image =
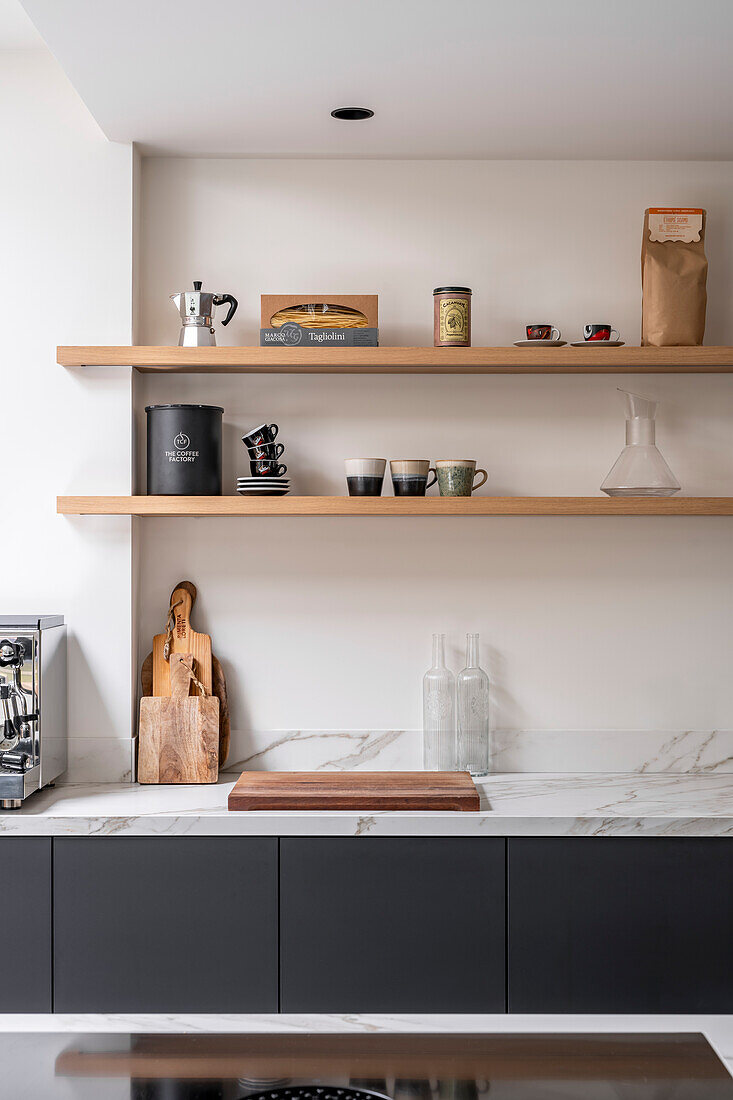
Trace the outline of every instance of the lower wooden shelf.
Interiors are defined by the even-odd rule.
[[[239,496],[193,497],[158,496],[61,496],[57,498],[57,513],[65,515],[120,515],[158,517],[336,516],[568,516],[631,516],[733,516],[733,497],[677,497],[663,498],[641,497],[624,498],[555,496],[537,497],[503,497],[483,495],[469,498],[451,497],[396,497],[296,496],[252,498]]]

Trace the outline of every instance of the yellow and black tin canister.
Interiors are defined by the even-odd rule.
[[[434,289],[434,347],[471,347],[471,288],[453,286]]]

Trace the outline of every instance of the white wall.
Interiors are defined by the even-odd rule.
[[[234,726],[240,730],[416,729],[421,723],[419,687],[434,629],[450,632],[452,665],[460,668],[464,632],[480,630],[483,658],[495,683],[495,725],[541,729],[710,729],[733,724],[729,634],[733,604],[732,525],[725,519],[550,519],[146,521],[142,526],[140,646],[160,627],[170,586],[187,574],[201,589],[197,628],[209,630],[230,676]],[[175,343],[178,318],[167,296],[199,277],[212,290],[234,293],[242,304],[232,324],[217,334],[222,345],[258,342],[260,292],[379,292],[382,344],[431,344],[433,286],[454,282],[473,286],[474,344],[509,344],[529,321],[554,322],[573,340],[585,321],[611,321],[630,344],[638,343],[640,322],[639,254],[644,207],[657,204],[706,205],[710,275],[707,343],[733,343],[728,296],[733,274],[733,163],[283,162],[155,159],[142,162],[141,342]],[[144,375],[137,380],[136,410],[143,445],[145,403],[193,400],[225,406],[225,493],[245,467],[240,431],[268,417],[279,422],[296,493],[344,493],[343,459],[350,456],[423,457],[475,456],[490,472],[488,491],[498,494],[594,494],[623,444],[623,412],[614,377],[221,377]],[[729,377],[629,377],[624,382],[662,400],[657,438],[687,493],[733,494],[733,385]]]
[[[0,52],[0,116],[3,120],[3,152],[0,176],[0,253],[6,302],[2,341],[0,408],[0,447],[4,456],[0,524],[3,559],[0,612],[63,612],[69,632],[69,712],[72,776],[115,777],[129,771],[131,716],[131,527],[129,519],[67,519],[56,515],[56,494],[130,492],[131,387],[129,370],[67,372],[55,363],[57,343],[126,343],[131,339],[132,150],[106,141],[49,52],[40,50]]]

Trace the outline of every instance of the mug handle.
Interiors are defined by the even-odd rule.
[[[287,465],[283,464],[279,464],[277,476],[279,477],[284,475],[287,471]]]
[[[430,467],[428,471],[428,475],[433,474],[433,481],[428,480],[426,483],[426,490],[437,482],[437,473],[434,467]]]
[[[269,441],[272,443],[278,434],[279,430],[278,424],[273,423],[268,426]]]
[[[552,325],[550,340],[561,340],[561,334],[560,330],[556,327]]]
[[[609,341],[618,341],[620,338],[620,334],[618,330],[612,328],[609,334]],[[614,333],[616,334],[614,338]]]
[[[476,469],[474,476],[475,480],[476,475],[483,474],[483,479],[478,484],[474,483],[472,487],[472,492],[479,488],[487,481],[488,477],[487,472],[483,469]]]
[[[285,445],[281,442],[276,444],[275,443],[276,453],[275,457],[278,459],[281,457],[285,449]]]

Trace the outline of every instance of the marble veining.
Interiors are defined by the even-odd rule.
[[[393,730],[344,730],[236,731],[232,732],[232,746],[225,770],[238,773],[244,770],[351,770],[367,766],[376,770],[407,769],[421,766],[421,733],[417,731]]]
[[[708,773],[733,772],[733,730],[543,730],[499,729],[491,733],[492,772],[541,772]],[[362,768],[378,770],[408,770],[422,767],[422,735],[419,729],[401,730],[345,730],[232,731],[232,753],[226,771],[257,770],[348,770]]]
[[[706,774],[733,773],[733,730],[541,730],[501,729],[491,732],[492,772],[548,772],[701,773]],[[225,771],[234,774],[246,770],[410,770],[422,767],[422,733],[417,729],[359,730],[233,730],[230,755]],[[71,737],[69,743],[69,769],[60,782],[65,784],[130,782],[134,763],[134,740],[103,737],[81,738]]]
[[[229,813],[226,806],[233,780],[224,776],[218,784],[195,786],[143,786],[121,784],[54,788],[37,794],[19,810],[0,813],[0,835],[162,836],[176,835],[441,836],[733,836],[733,777],[725,774],[496,774],[478,782],[482,808],[472,813],[423,811],[403,812],[302,811]]]

